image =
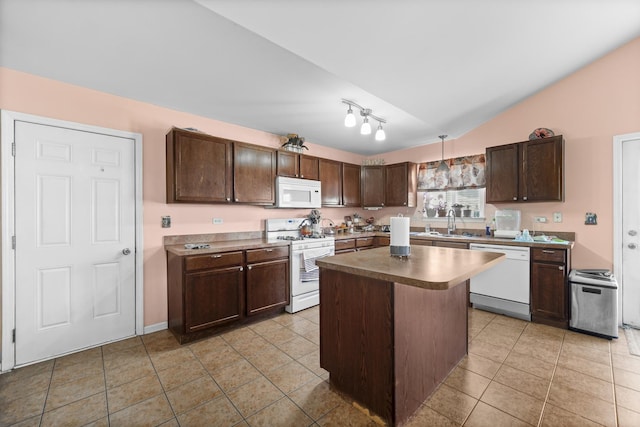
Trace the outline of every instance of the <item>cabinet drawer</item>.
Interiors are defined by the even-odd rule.
[[[355,239],[343,239],[339,240],[335,240],[335,251],[337,251],[349,249],[354,249],[356,244]]]
[[[566,251],[561,249],[550,249],[532,248],[532,257],[534,261],[542,261],[558,263],[566,263]]]
[[[189,256],[185,258],[185,270],[190,271],[195,270],[217,268],[226,267],[236,265],[243,265],[243,255],[241,251],[231,252],[212,254],[193,256]]]
[[[257,249],[246,250],[247,263],[253,263],[289,257],[289,246],[280,246],[276,247],[272,247]]]
[[[373,246],[374,238],[375,237],[367,237],[363,238],[358,238],[356,241],[356,246],[357,248]]]

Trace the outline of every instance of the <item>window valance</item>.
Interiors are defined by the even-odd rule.
[[[444,160],[449,167],[449,171],[436,171],[441,161],[428,162],[419,164],[418,171],[418,191],[440,191],[449,189],[454,190],[485,187],[485,154],[476,155],[453,158]]]

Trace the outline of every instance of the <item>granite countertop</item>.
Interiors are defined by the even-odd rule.
[[[289,246],[290,242],[285,240],[273,242],[268,242],[261,231],[249,232],[204,234],[165,236],[163,241],[165,250],[179,256],[198,255],[240,250],[279,246]],[[568,244],[537,242],[521,242],[510,239],[502,239],[490,237],[464,237],[428,236],[410,235],[411,240],[436,240],[452,242],[494,244],[499,245],[562,249],[572,249],[575,243],[571,240]],[[390,237],[390,232],[370,232],[339,233],[333,236],[337,240],[379,236]],[[207,249],[184,249],[184,243],[206,243],[211,246]]]
[[[179,256],[202,255],[223,252],[271,247],[282,246],[289,246],[289,242],[284,240],[273,242],[267,242],[266,238],[262,237],[264,233],[260,232],[246,232],[242,233],[225,233],[166,236],[164,238],[164,247],[166,251]],[[205,243],[211,246],[207,249],[185,249],[184,243]]]
[[[411,246],[411,256],[404,258],[391,256],[389,247],[381,247],[365,251],[353,252],[319,259],[315,262],[319,267],[386,281],[390,281],[433,290],[446,290],[465,281],[476,274],[487,269],[503,260],[506,255],[497,253],[425,246]]]
[[[499,245],[528,247],[541,248],[570,249],[574,247],[574,241],[569,240],[569,243],[535,242],[524,242],[513,239],[509,239],[497,238],[489,236],[470,236],[448,237],[443,235],[439,236],[423,236],[414,234],[409,236],[411,240],[429,240],[468,243],[478,243]],[[390,237],[390,232],[365,232],[339,233],[335,235],[335,240],[350,239],[363,237],[380,236]]]

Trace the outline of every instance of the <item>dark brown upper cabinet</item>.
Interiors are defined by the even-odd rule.
[[[370,166],[362,166],[361,171],[361,190],[362,204],[363,208],[377,208],[385,206],[385,166],[381,165],[374,165]]]
[[[554,137],[528,141],[486,148],[486,203],[517,202],[537,202],[564,201],[564,138],[560,135]]]
[[[294,152],[278,150],[277,153],[277,175],[280,176],[299,178],[300,171],[299,168],[299,163],[300,155]]]
[[[394,164],[386,166],[385,189],[385,207],[395,206],[414,207],[417,205],[417,166],[415,163],[405,162],[404,163]]]
[[[319,176],[321,184],[321,198],[323,206],[342,206],[342,163],[337,161],[325,159],[319,159]]]
[[[275,201],[276,150],[270,148],[228,140],[197,132],[174,128],[166,135],[166,193],[167,203],[230,203],[235,202],[262,205],[272,205]]]
[[[360,195],[361,187],[361,166],[353,164],[342,163],[342,190],[343,206],[348,207],[361,207],[361,193]]]
[[[274,205],[275,199],[276,151],[271,148],[238,142],[234,142],[233,170],[234,182],[234,202],[268,205]]]
[[[299,160],[300,178],[314,180],[319,180],[319,158],[311,156],[303,155],[299,155]]]
[[[166,136],[166,193],[167,203],[228,203],[232,201],[232,185],[233,173],[232,162],[233,142],[231,141],[200,133],[174,128]]]

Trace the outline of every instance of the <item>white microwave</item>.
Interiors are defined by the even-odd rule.
[[[321,182],[318,181],[278,176],[276,178],[276,202],[275,207],[280,208],[321,208]]]

